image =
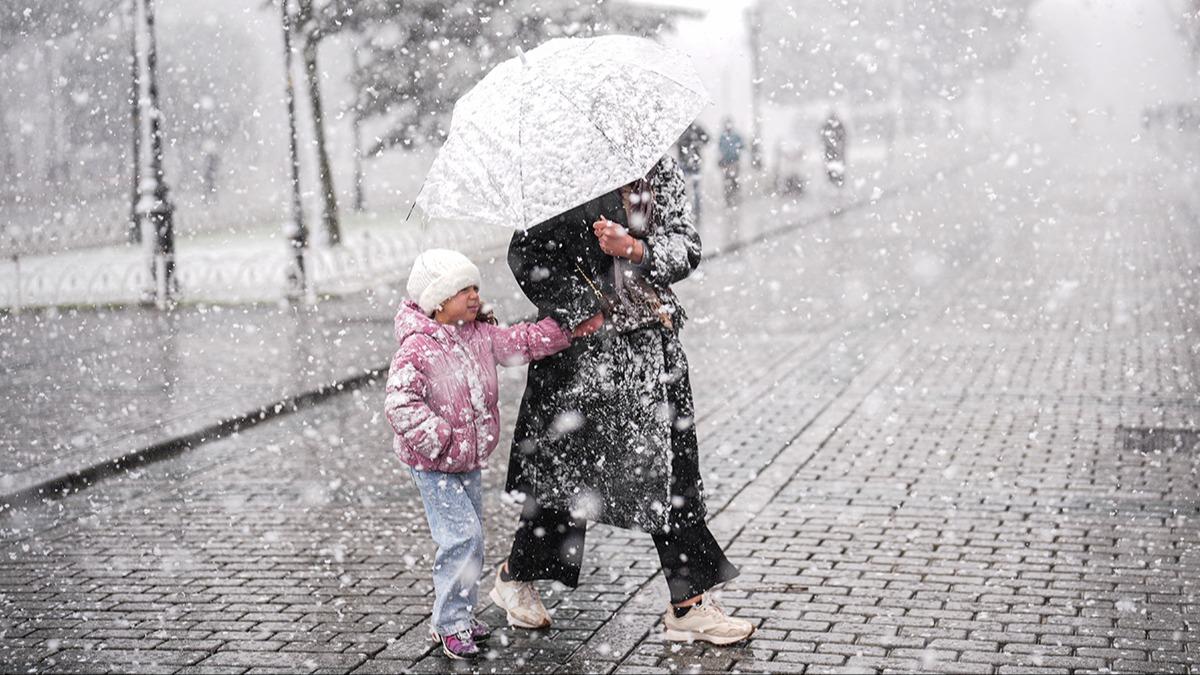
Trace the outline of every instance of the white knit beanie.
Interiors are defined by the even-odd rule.
[[[478,268],[464,255],[456,251],[444,249],[430,249],[420,254],[415,261],[408,278],[406,288],[409,298],[418,304],[426,314],[432,314],[441,303],[452,297],[465,288],[480,285],[480,274]]]

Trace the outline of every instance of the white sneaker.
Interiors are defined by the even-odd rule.
[[[729,616],[725,612],[717,603],[706,595],[700,603],[696,604],[681,618],[676,618],[673,609],[669,608],[663,617],[664,637],[669,641],[683,642],[704,641],[720,645],[732,644],[749,638],[755,632],[755,625],[747,620]]]
[[[506,611],[508,624],[514,627],[530,629],[541,629],[551,626],[551,617],[542,603],[539,594],[531,582],[503,581],[500,574],[501,567],[497,569],[494,586],[488,595],[496,605]]]

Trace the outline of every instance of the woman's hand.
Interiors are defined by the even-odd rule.
[[[602,327],[604,319],[603,312],[599,312],[594,315],[574,328],[571,334],[573,338],[585,337],[594,333]]]
[[[644,245],[641,241],[630,235],[626,229],[619,224],[602,217],[593,224],[594,233],[598,240],[601,250],[608,255],[628,259],[635,263],[640,263],[644,256]]]

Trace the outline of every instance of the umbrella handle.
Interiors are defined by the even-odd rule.
[[[612,314],[614,307],[614,302],[601,291],[578,263],[577,261],[575,266],[582,279],[588,284],[600,303],[603,311],[607,314]]]

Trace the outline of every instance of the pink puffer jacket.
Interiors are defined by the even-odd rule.
[[[424,314],[416,304],[406,300],[395,317],[394,330],[399,347],[392,360],[386,387],[385,414],[395,433],[394,447],[401,461],[417,469],[455,473],[468,472],[482,467],[496,446],[499,438],[497,365],[519,365],[548,356],[569,347],[570,335],[551,319],[503,328],[476,321],[460,326],[443,325]]]

